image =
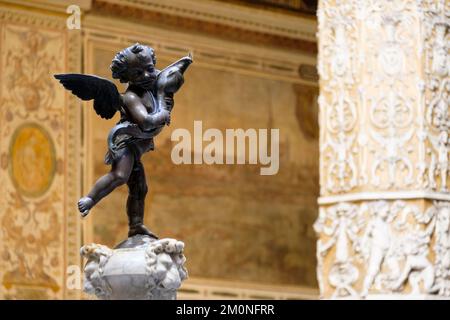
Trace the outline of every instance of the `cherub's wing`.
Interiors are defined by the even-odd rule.
[[[53,76],[67,89],[75,95],[83,100],[90,100],[94,99],[94,108],[97,114],[106,119],[112,118],[116,112],[121,109],[121,97],[114,83],[106,79],[92,75],[74,74],[58,74]]]

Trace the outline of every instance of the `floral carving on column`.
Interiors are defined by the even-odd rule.
[[[425,88],[425,100],[426,108],[425,112],[426,126],[426,137],[428,138],[427,153],[429,161],[428,170],[428,180],[425,186],[432,190],[447,192],[448,188],[449,164],[448,159],[450,146],[448,133],[450,129],[450,121],[448,107],[450,103],[449,92],[450,94],[450,56],[449,54],[450,4],[443,0],[434,2],[428,1],[421,1],[423,6],[422,11],[424,22],[425,54],[425,80],[427,84]]]
[[[317,245],[319,265],[324,266],[324,257],[333,251],[328,269],[320,270],[320,286],[323,292],[331,289],[330,298],[364,298],[370,293],[393,294],[406,291],[410,295],[433,294],[450,297],[450,206],[448,202],[435,201],[423,212],[418,205],[412,205],[400,200],[394,201],[379,200],[362,203],[358,205],[343,202],[327,208],[322,208],[314,227],[322,236]]]
[[[357,168],[356,159],[353,155],[356,151],[356,140],[353,131],[358,117],[356,105],[352,95],[355,90],[356,57],[354,53],[356,49],[356,19],[353,12],[353,5],[347,1],[336,1],[341,4],[335,7],[326,6],[317,13],[320,27],[323,31],[323,39],[319,43],[321,57],[318,68],[323,84],[323,90],[320,95],[319,100],[320,109],[326,119],[325,130],[321,131],[321,155],[322,171],[327,173],[321,175],[323,192],[336,193],[352,190],[357,184]]]
[[[414,37],[416,18],[412,2],[403,1],[380,1],[378,6],[368,9],[361,26],[365,31],[366,45],[366,66],[362,70],[363,74],[361,80],[368,93],[365,97],[369,106],[369,114],[370,124],[369,135],[371,139],[369,149],[372,154],[370,172],[370,183],[377,189],[403,188],[412,185],[414,170],[413,162],[411,158],[415,151],[411,144],[415,129],[413,121],[416,115],[413,104],[416,99],[413,86],[408,79],[414,75],[416,64],[414,52],[414,47],[417,43]]]

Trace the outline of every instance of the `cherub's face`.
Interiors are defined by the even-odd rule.
[[[128,75],[129,83],[137,86],[142,88],[146,90],[150,90],[155,82],[157,75],[156,71],[152,57],[148,54],[139,53],[139,55],[134,55],[129,58],[128,63]]]

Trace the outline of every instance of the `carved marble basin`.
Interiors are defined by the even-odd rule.
[[[121,299],[125,300],[132,299],[157,299],[172,300],[176,299],[176,290],[181,286],[181,282],[187,278],[187,272],[184,266],[186,260],[183,254],[184,243],[173,239],[166,239],[156,240],[147,236],[138,235],[126,240],[113,249],[97,244],[87,245],[81,248],[81,254],[88,259],[85,268],[84,292],[93,294],[100,299]]]

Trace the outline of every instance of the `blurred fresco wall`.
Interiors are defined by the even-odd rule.
[[[81,290],[70,287],[74,272],[67,272],[70,266],[83,266],[77,254],[82,243],[97,242],[111,247],[126,238],[127,224],[125,209],[127,186],[120,187],[98,204],[87,219],[81,221],[76,210],[77,197],[88,192],[93,182],[110,169],[103,162],[108,131],[118,119],[102,120],[93,112],[91,103],[81,103],[63,90],[52,77],[53,73],[76,72],[91,73],[111,79],[109,65],[116,52],[136,42],[155,48],[159,70],[189,52],[194,54],[194,63],[186,74],[184,87],[176,95],[171,124],[155,140],[155,151],[142,156],[150,191],[146,201],[146,224],[160,236],[180,239],[186,243],[187,266],[190,278],[185,285],[187,298],[214,297],[214,288],[219,288],[225,297],[252,297],[247,292],[263,292],[270,297],[314,297],[316,293],[316,276],[315,237],[312,226],[317,214],[319,160],[315,28],[315,16],[306,10],[249,5],[244,2],[202,1],[168,1],[161,7],[154,1],[105,1],[0,1],[1,106],[0,175],[3,196],[0,201],[1,298],[82,298]],[[171,141],[171,131],[183,127],[193,134],[194,121],[202,120],[203,129],[280,129],[280,166],[277,175],[260,176],[260,165],[174,165],[170,156],[175,142]],[[77,4],[81,10],[81,28],[72,30],[67,28],[67,6]],[[217,15],[212,18],[205,14],[214,9]],[[225,18],[238,14],[232,22]]]

